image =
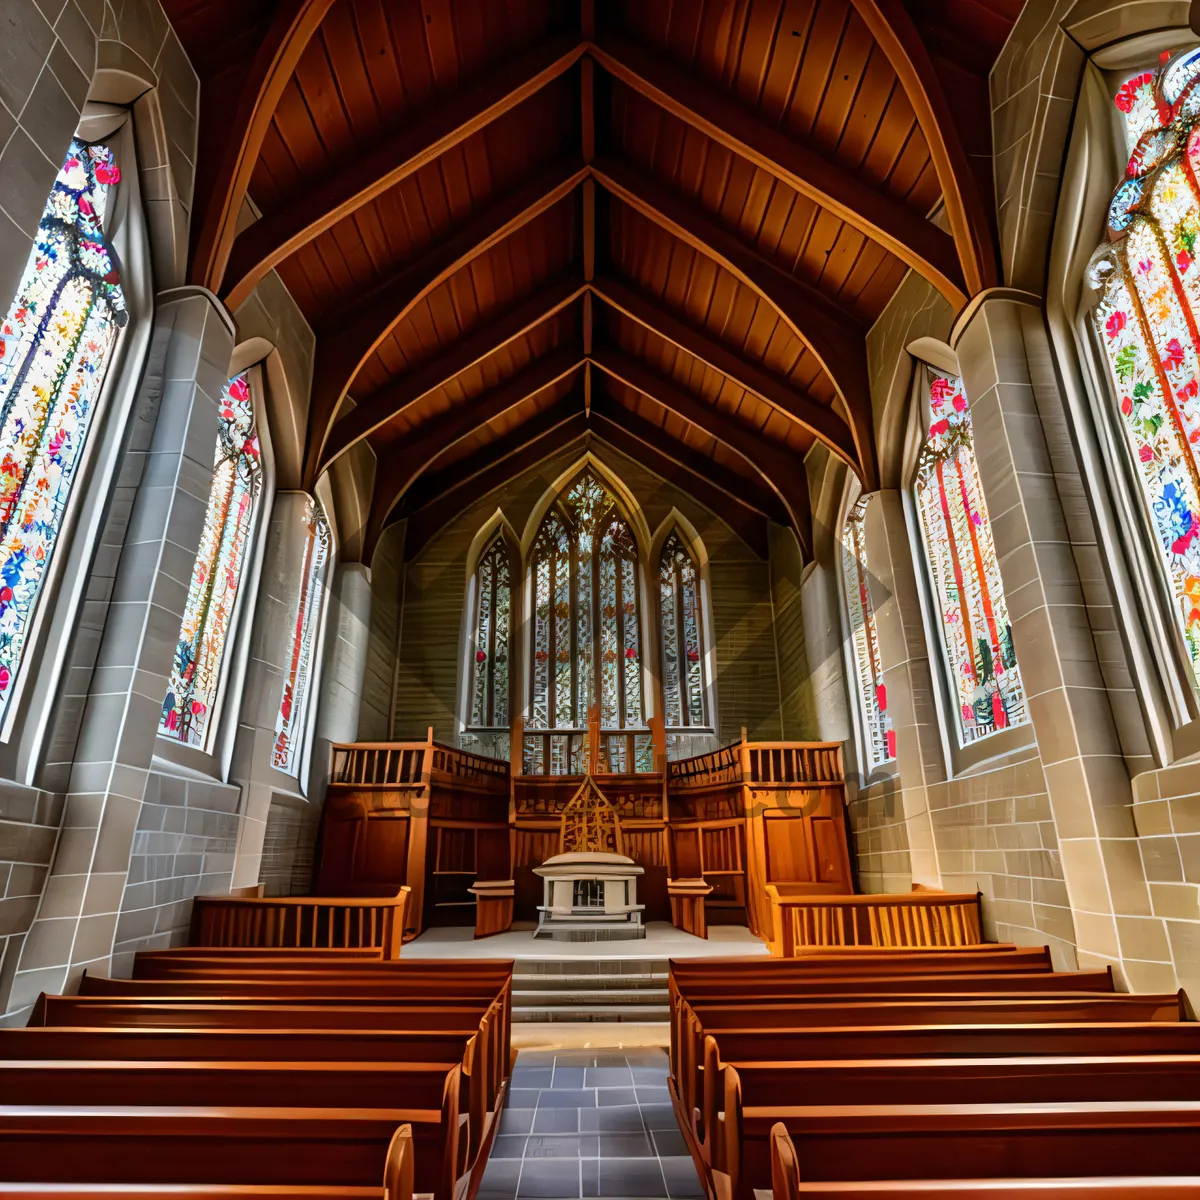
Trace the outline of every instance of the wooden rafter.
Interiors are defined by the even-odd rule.
[[[730,231],[725,229],[701,210],[624,163],[600,157],[592,164],[593,173],[606,190],[684,243],[712,259],[770,304],[816,357],[834,385],[850,418],[849,443],[844,423],[822,406],[828,417],[813,414],[817,423],[812,432],[855,466],[866,488],[876,486],[874,445],[864,333],[847,315],[838,313],[830,301],[765,260]]]
[[[371,527],[382,530],[393,509],[413,483],[438,457],[460,440],[502,414],[522,405],[580,368],[583,362],[579,348],[564,348],[537,360],[511,380],[465,404],[461,404],[429,420],[398,442],[394,452],[385,455],[380,464],[371,514]]]
[[[555,315],[586,293],[581,281],[569,278],[543,289],[468,335],[441,355],[374,393],[335,423],[330,433],[318,472],[325,470],[338,456],[385,424],[421,398],[450,383],[453,379]]]
[[[720,93],[719,89],[670,65],[662,54],[602,32],[588,42],[588,50],[609,73],[668,112],[807,197],[891,252],[933,284],[958,311],[966,302],[965,285],[954,240],[897,199],[863,182],[856,175],[761,121]]]
[[[477,85],[433,106],[427,118],[383,141],[377,148],[302,191],[289,204],[245,229],[237,238],[230,256],[225,303],[234,311],[271,269],[332,226],[514,108],[569,69],[581,57],[583,49],[576,36],[563,35],[513,61]]]
[[[324,446],[332,420],[362,366],[387,335],[421,299],[457,271],[567,196],[584,177],[586,170],[577,160],[559,164],[490,206],[375,291],[338,332],[319,336],[314,373],[305,466],[305,486],[311,488],[316,480]]]
[[[473,503],[517,475],[550,457],[588,434],[586,417],[578,408],[558,405],[540,414],[466,460],[428,477],[408,514],[405,551],[406,559],[415,558],[438,531]],[[383,526],[369,538],[363,560],[370,562]]]
[[[909,14],[900,0],[852,0],[855,9],[891,64],[911,104],[935,168],[967,292],[971,296],[1000,282],[994,233],[951,114],[949,103],[938,81],[938,73]]]
[[[264,139],[281,96],[303,53],[334,0],[280,0],[259,49],[242,80],[242,90],[231,128],[224,131],[220,161],[198,164],[198,190],[205,198],[193,218],[193,237],[189,281],[219,294],[236,232],[236,225]]]
[[[659,303],[611,276],[605,275],[594,280],[591,290],[610,307],[699,360],[737,385],[757,395],[777,410],[803,425],[846,462],[858,470],[857,453],[851,432],[840,418],[826,406],[771,374],[761,366],[681,319]]]
[[[732,449],[749,463],[779,497],[788,512],[790,522],[806,555],[811,554],[812,526],[807,481],[800,459],[772,445],[747,426],[680,388],[674,382],[656,374],[618,350],[602,346],[593,351],[592,361],[603,371],[650,398]]]

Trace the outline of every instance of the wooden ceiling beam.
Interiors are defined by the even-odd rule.
[[[704,212],[625,163],[604,156],[592,163],[592,172],[606,190],[681,241],[718,263],[771,305],[818,360],[832,382],[849,417],[849,444],[843,435],[847,424],[823,406],[817,405],[828,417],[813,411],[815,434],[855,467],[866,490],[877,487],[873,430],[864,331],[823,295],[803,285],[765,259]]]
[[[236,225],[261,148],[280,99],[304,51],[334,0],[279,0],[265,36],[242,80],[242,89],[231,128],[223,130],[219,161],[197,163],[197,204],[193,216],[193,241],[188,281],[220,295],[236,231]]]
[[[577,407],[564,404],[548,409],[470,457],[425,479],[419,496],[408,513],[405,548],[406,560],[414,559],[449,522],[481,498],[516,476],[551,457],[588,434],[587,418]],[[365,547],[364,560],[369,562],[382,531],[382,526]]]
[[[578,347],[561,349],[536,361],[509,381],[464,404],[460,404],[427,421],[398,441],[393,451],[385,453],[379,466],[370,522],[370,528],[382,530],[392,510],[419,476],[442,454],[463,438],[505,413],[524,404],[579,369],[584,361]]]
[[[670,64],[662,53],[606,33],[599,33],[588,41],[588,52],[614,77],[698,131],[807,197],[891,252],[933,284],[958,312],[966,302],[965,286],[954,239],[897,199],[861,180],[851,171],[813,151],[780,130],[771,127],[725,96],[713,85]]]
[[[592,361],[603,371],[665,407],[739,454],[758,472],[783,503],[804,553],[812,555],[812,521],[807,479],[801,459],[770,444],[757,431],[699,399],[615,349],[600,346],[593,351]]]
[[[384,140],[374,149],[299,192],[291,202],[240,232],[230,254],[225,304],[235,311],[270,270],[334,225],[516,107],[567,70],[582,56],[583,48],[576,35],[562,35],[514,60],[475,86],[434,104],[428,117]]]
[[[315,485],[330,425],[359,371],[383,340],[422,298],[459,270],[567,196],[585,176],[587,169],[577,160],[568,160],[555,166],[527,184],[506,195],[438,243],[414,263],[372,291],[361,306],[346,319],[339,330],[319,334],[315,361],[304,476],[306,489]]]
[[[581,297],[590,304],[590,297],[579,278],[568,278],[542,290],[471,333],[435,359],[422,365],[371,395],[335,423],[330,433],[318,472],[324,471],[338,456],[383,426],[421,398],[453,381],[456,377],[551,318]]]
[[[646,422],[630,421],[631,414],[624,410],[612,415],[603,407],[594,409],[588,423],[599,439],[690,496],[720,518],[762,559],[768,556],[767,516],[754,506],[713,485],[707,474],[714,464],[708,461],[702,473],[680,461],[679,451],[686,448],[662,437],[662,431]],[[647,425],[649,430],[636,431]]]
[[[857,471],[858,457],[852,433],[839,416],[826,406],[769,373],[761,366],[684,321],[651,298],[608,275],[602,275],[594,281],[590,290],[613,309],[706,365],[738,386],[753,393],[777,410],[802,425]]]
[[[967,293],[971,296],[1001,283],[994,230],[950,111],[949,104],[939,82],[939,75],[918,31],[901,0],[852,0],[853,6],[891,64],[913,108],[919,126],[927,144],[937,174]]]

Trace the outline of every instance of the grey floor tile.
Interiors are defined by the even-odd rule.
[[[635,1104],[636,1100],[634,1089],[617,1087],[597,1088],[597,1105],[601,1107],[608,1107]]]
[[[670,1104],[670,1096],[666,1087],[640,1087],[636,1088],[637,1101],[640,1105],[653,1104]]]
[[[581,1156],[579,1135],[567,1134],[535,1135],[528,1137],[524,1155],[528,1159],[550,1159],[577,1158]]]
[[[620,1067],[600,1067],[586,1069],[584,1082],[586,1086],[610,1087],[625,1086],[631,1086],[633,1082],[630,1068],[624,1066]],[[649,1082],[661,1083],[660,1078]]]
[[[543,1067],[530,1067],[519,1065],[512,1071],[511,1086],[515,1088],[542,1088],[551,1086],[552,1067],[548,1065]]]
[[[508,1093],[507,1106],[511,1108],[536,1108],[538,1104],[539,1089],[533,1088],[512,1088]]]
[[[598,1196],[599,1180],[599,1161],[595,1159],[585,1159],[580,1162],[581,1172],[581,1196],[586,1197],[594,1197]]]
[[[555,1134],[576,1133],[579,1129],[579,1110],[575,1108],[539,1108],[533,1116],[532,1125],[532,1132],[540,1134]]]
[[[625,1158],[642,1158],[655,1156],[655,1148],[649,1136],[643,1132],[613,1132],[599,1134],[599,1155],[602,1159]]]
[[[529,1133],[534,1123],[534,1109],[515,1109],[507,1106],[502,1113],[498,1133],[502,1135]]]
[[[518,1193],[518,1197],[537,1198],[541,1200],[567,1200],[580,1196],[580,1164],[578,1159],[539,1159],[523,1161]]]
[[[665,1069],[668,1064],[668,1055],[662,1047],[644,1047],[646,1048],[632,1049],[626,1052],[626,1060],[632,1067],[647,1066],[656,1066],[660,1065]]]
[[[491,1159],[519,1159],[523,1157],[527,1139],[526,1135],[508,1135],[501,1133],[496,1137],[491,1152]]]
[[[515,1195],[522,1161],[511,1159],[497,1159],[492,1157],[487,1164],[478,1194],[479,1200],[512,1200]]]
[[[640,1104],[640,1110],[647,1129],[656,1131],[661,1130],[679,1129],[673,1108],[669,1103],[664,1104]]]
[[[553,1067],[557,1052],[553,1050],[544,1050],[522,1049],[518,1051],[516,1063],[517,1068],[531,1067],[530,1068]]]
[[[555,1053],[555,1064],[563,1066],[588,1067],[596,1065],[596,1055],[594,1051],[584,1050],[577,1050],[573,1051],[559,1051]]]
[[[581,1066],[564,1065],[560,1063],[555,1066],[552,1083],[545,1085],[557,1088],[577,1088],[585,1085],[585,1075],[588,1068]]]
[[[595,1056],[595,1061],[594,1065],[601,1068],[608,1067],[624,1067],[628,1066],[627,1055],[622,1051],[620,1052],[598,1052]]]
[[[634,1066],[632,1070],[633,1080],[636,1085],[645,1086],[665,1086],[668,1072],[667,1066],[664,1062],[661,1066]]]
[[[592,1108],[596,1106],[595,1090],[579,1088],[553,1088],[540,1091],[539,1108]]]
[[[683,1135],[678,1128],[654,1130],[653,1137],[657,1153],[660,1157],[687,1156],[689,1152]]]
[[[667,1185],[669,1196],[674,1200],[690,1200],[704,1195],[693,1159],[689,1156],[684,1157],[664,1157],[659,1160]]]
[[[662,1172],[657,1158],[631,1159],[606,1159],[599,1160],[599,1185],[597,1195],[601,1197],[624,1198],[651,1198],[666,1197],[667,1193]]]
[[[583,1110],[579,1113],[580,1129],[587,1132],[642,1132],[645,1127],[640,1109],[635,1105],[613,1107]]]

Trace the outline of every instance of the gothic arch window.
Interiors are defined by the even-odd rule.
[[[919,363],[922,396],[928,407],[928,433],[918,459],[914,492],[955,709],[959,746],[968,746],[992,734],[1027,721],[1026,703],[1012,638],[1012,631],[975,457],[969,405],[959,379]]]
[[[1200,229],[1200,186],[1196,174],[1200,145],[1200,49],[1170,59],[1160,70],[1137,73],[1119,88],[1113,100],[1122,117],[1129,163],[1109,205],[1105,243],[1092,261],[1088,280],[1100,293],[1093,315],[1096,338],[1103,349],[1129,474],[1133,479],[1169,598],[1173,623],[1195,687],[1200,685],[1200,469],[1196,450],[1200,444],[1200,266],[1196,262]]]
[[[111,149],[73,140],[47,200],[19,288],[0,330],[0,695],[0,719],[13,695],[31,625],[62,527],[62,523],[120,328],[128,322],[116,260],[105,236],[104,224],[111,189],[121,178]]]
[[[182,744],[210,750],[215,729],[214,714],[235,611],[248,562],[256,506],[262,485],[261,451],[249,383],[245,373],[228,381],[219,405],[214,473],[200,545],[193,571],[160,724],[160,734]]]
[[[659,562],[659,586],[665,716],[667,731],[707,730],[710,724],[706,699],[704,626],[701,614],[699,580],[695,562],[678,529],[672,530],[664,542]]]
[[[503,535],[498,534],[480,556],[474,575],[474,608],[472,634],[469,645],[469,711],[466,725],[471,744],[509,756],[505,744],[510,723],[510,641],[512,633],[512,575],[508,551]]]
[[[865,533],[865,518],[872,496],[860,497],[847,513],[843,534],[843,570],[857,698],[862,724],[868,766],[872,770],[896,758],[896,741],[891,719],[887,712],[887,696],[884,682],[873,607],[869,586]]]
[[[532,646],[529,682],[529,716],[524,751],[524,770],[534,774],[582,773],[586,766],[588,712],[594,708],[600,717],[602,765],[612,771],[653,770],[653,752],[649,734],[632,732],[645,729],[637,546],[630,526],[617,501],[588,467],[552,502],[534,540],[531,561],[533,597]]]
[[[326,571],[332,540],[329,526],[322,507],[316,499],[308,496],[305,507],[305,546],[292,640],[281,699],[276,719],[273,765],[278,769],[290,772],[296,771],[309,720],[311,682],[323,604]]]

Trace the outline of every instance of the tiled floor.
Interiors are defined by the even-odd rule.
[[[625,1050],[520,1050],[513,1074],[509,1098],[479,1192],[479,1200],[569,1200],[592,1197],[634,1200],[689,1200],[703,1195],[696,1171],[678,1127],[667,1091],[667,1056],[660,1048],[651,1047]]]

